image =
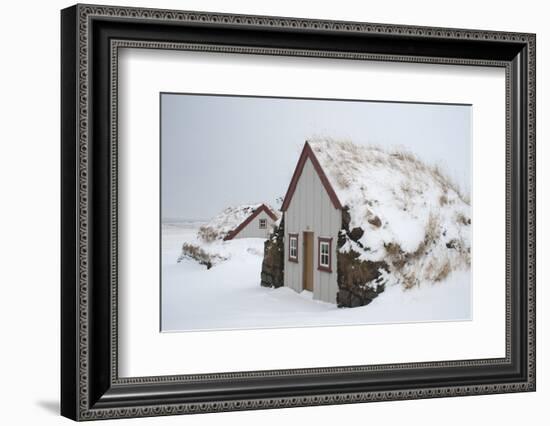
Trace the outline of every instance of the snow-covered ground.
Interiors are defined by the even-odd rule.
[[[209,269],[193,260],[184,259],[177,263],[183,242],[195,243],[199,223],[163,224],[162,235],[162,299],[161,314],[163,331],[181,331],[294,327],[432,321],[462,321],[471,319],[471,286],[470,270],[459,270],[452,273],[444,280],[435,284],[427,284],[405,291],[401,285],[390,286],[369,305],[355,308],[338,308],[332,304],[312,300],[311,293],[307,291],[299,293],[285,287],[276,289],[260,287],[260,277],[264,239],[239,239],[214,243],[216,252],[231,258]]]

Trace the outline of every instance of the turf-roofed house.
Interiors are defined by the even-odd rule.
[[[259,204],[233,206],[225,209],[210,222],[199,229],[199,237],[206,241],[212,241],[221,237],[224,241],[240,238],[268,238],[271,233],[278,218],[277,214],[274,209],[263,203]]]
[[[404,289],[441,282],[455,269],[470,269],[470,199],[437,167],[427,165],[408,152],[385,150],[375,146],[360,146],[348,141],[321,139],[305,143],[286,193],[281,209],[284,216],[266,244],[262,273],[262,285],[272,287],[288,286],[298,292],[310,290],[315,300],[338,304],[341,308],[367,305],[390,285],[402,285]]]
[[[244,254],[246,258],[250,254],[257,252],[261,255],[261,248],[256,248],[257,242],[267,239],[273,231],[279,218],[278,212],[266,204],[260,204],[250,204],[227,207],[209,222],[199,227],[195,235],[186,239],[182,246],[181,252],[177,262],[179,263],[186,259],[192,259],[209,269],[217,265]]]

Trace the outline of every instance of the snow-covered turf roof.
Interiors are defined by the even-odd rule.
[[[348,207],[351,218],[350,229],[357,227],[368,228],[371,232],[384,233],[383,238],[376,239],[387,241],[398,239],[402,248],[406,251],[415,250],[424,234],[424,230],[430,213],[446,216],[461,214],[469,219],[470,213],[470,205],[458,189],[437,167],[427,165],[409,152],[385,150],[375,146],[360,146],[348,141],[338,141],[326,139],[308,141],[308,142],[342,205]],[[371,223],[376,216],[381,220],[383,226],[379,227]],[[457,223],[453,218],[448,218],[450,222]]]
[[[263,203],[259,203],[257,204],[248,204],[228,207],[216,216],[208,223],[201,228],[204,236],[205,231],[210,231],[217,236],[215,238],[231,238],[242,224],[256,212],[259,210],[264,211],[276,221],[277,217],[274,209]]]

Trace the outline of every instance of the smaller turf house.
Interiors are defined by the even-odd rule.
[[[275,222],[279,219],[276,213],[270,206],[263,204],[244,205],[229,207],[213,218],[210,222],[199,229],[198,236],[205,241],[213,241],[217,239],[222,239],[225,241],[240,238],[268,238],[272,232]]]

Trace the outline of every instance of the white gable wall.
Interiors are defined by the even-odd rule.
[[[284,280],[285,285],[299,292],[303,291],[303,270],[304,250],[303,246],[304,240],[303,232],[313,232],[314,257],[313,261],[314,299],[320,300],[336,304],[336,295],[338,290],[337,279],[336,254],[338,233],[342,225],[341,211],[334,207],[323,185],[310,160],[307,159],[293,196],[287,210],[284,214],[285,218],[285,257]],[[332,272],[318,271],[318,237],[325,237],[332,238]],[[289,233],[299,233],[299,246],[298,263],[288,261]]]
[[[241,238],[268,238],[271,232],[274,224],[274,220],[264,211],[262,211],[234,237],[234,239]],[[259,226],[260,219],[267,219],[267,225],[266,229],[260,229]]]

